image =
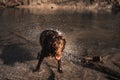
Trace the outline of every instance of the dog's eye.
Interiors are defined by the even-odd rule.
[[[57,46],[55,45],[57,44],[53,43],[53,47]]]
[[[60,40],[58,43],[59,44],[61,44]]]

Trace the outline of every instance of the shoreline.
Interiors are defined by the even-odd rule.
[[[81,3],[83,4],[79,3],[73,4],[62,5],[64,4],[60,5],[51,3],[52,4],[47,4],[33,5],[21,5],[16,7],[16,8],[23,9],[30,9],[28,10],[38,9],[42,11],[46,10],[49,11],[62,11],[60,10],[64,11],[79,12],[89,11],[94,13],[98,13],[100,11],[108,12],[112,12],[112,5],[108,5],[103,7],[99,6],[98,4],[88,5]]]

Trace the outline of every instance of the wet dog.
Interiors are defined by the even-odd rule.
[[[42,47],[41,54],[39,52],[38,56],[39,60],[35,70],[34,69],[34,73],[35,71],[39,71],[40,67],[41,64],[44,58],[50,56],[55,57],[55,58],[58,62],[58,72],[62,73],[61,59],[63,50],[64,50],[66,42],[65,38],[62,38],[64,37],[60,35],[57,31],[51,30],[46,30],[42,32],[40,36],[40,39],[39,39],[41,47]]]

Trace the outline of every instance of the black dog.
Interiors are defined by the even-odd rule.
[[[38,56],[39,60],[35,70],[33,71],[39,71],[40,67],[41,64],[44,58],[50,56],[55,57],[55,58],[58,62],[58,72],[62,73],[62,69],[61,62],[62,53],[65,47],[66,41],[63,37],[63,36],[60,35],[57,31],[51,30],[46,30],[42,32],[40,36],[40,44],[42,48],[41,53],[42,54],[38,54]]]

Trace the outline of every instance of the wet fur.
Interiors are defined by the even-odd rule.
[[[60,34],[56,31],[52,30],[46,30],[42,32],[40,36],[40,44],[42,48],[41,53],[42,54],[38,53],[38,56],[39,60],[35,70],[33,71],[38,71],[40,68],[40,66],[44,58],[45,57],[51,56],[56,58],[55,59],[58,61],[58,71],[61,72],[62,72],[61,60],[62,54],[62,53],[65,47],[66,41],[63,37],[64,36],[58,35]]]

